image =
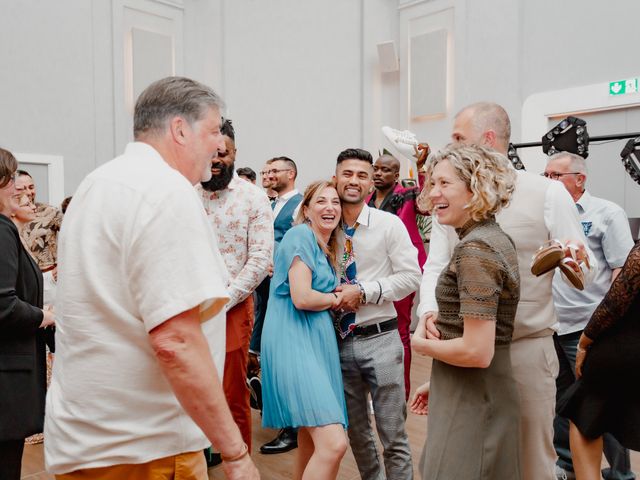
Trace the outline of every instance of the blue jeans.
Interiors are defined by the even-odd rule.
[[[556,397],[558,401],[575,381],[575,364],[578,341],[582,331],[572,333],[559,336],[554,333],[554,343],[559,361],[559,372],[556,382],[557,392]],[[603,480],[632,480],[636,478],[631,470],[629,453],[611,434],[604,434],[603,439],[604,443],[603,450],[610,467],[602,470]],[[554,422],[554,446],[558,456],[557,465],[567,471],[574,472],[569,444],[569,423],[567,419],[556,415]]]

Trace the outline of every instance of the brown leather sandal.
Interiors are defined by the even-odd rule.
[[[536,276],[542,275],[554,269],[560,265],[560,263],[564,257],[564,247],[562,243],[556,240],[551,240],[545,244],[542,245],[533,257],[531,267],[531,272]]]
[[[567,245],[571,256],[562,259],[559,265],[560,270],[574,287],[579,290],[583,290],[585,286],[585,270],[589,270],[590,266],[588,261],[588,257],[583,261],[579,261],[576,256],[577,246],[573,245]]]

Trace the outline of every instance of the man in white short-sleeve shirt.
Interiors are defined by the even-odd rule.
[[[90,173],[76,191],[60,234],[57,315],[57,354],[51,386],[47,395],[45,460],[48,469],[60,479],[87,478],[153,478],[162,470],[177,479],[207,479],[207,473],[202,450],[212,442],[221,450],[227,478],[259,478],[226,403],[220,382],[225,350],[226,269],[217,248],[215,238],[193,184],[209,179],[211,162],[225,146],[220,132],[222,100],[208,87],[182,77],[167,77],[149,86],[137,100],[134,121],[135,142],[128,144],[125,153]]]

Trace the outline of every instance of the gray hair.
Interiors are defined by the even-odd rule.
[[[185,118],[190,125],[201,119],[207,107],[212,107],[222,111],[225,106],[223,100],[210,88],[194,80],[183,77],[167,77],[153,83],[146,88],[137,99],[134,114],[134,137],[137,138],[143,134],[152,132],[156,133],[166,128],[166,122],[170,117],[179,116]]]
[[[510,119],[505,109],[501,106],[492,102],[477,102],[462,109],[456,116],[456,118],[464,112],[471,111],[473,120],[473,126],[479,134],[491,130],[495,132],[496,137],[506,150],[510,141],[511,129]]]
[[[573,153],[564,151],[562,151],[553,155],[548,158],[547,163],[556,160],[564,158],[568,158],[571,160],[569,169],[574,172],[578,172],[586,175],[588,172],[586,161],[583,157]]]

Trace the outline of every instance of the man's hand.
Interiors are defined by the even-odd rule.
[[[428,401],[430,385],[430,382],[426,382],[426,383],[418,387],[415,392],[411,401],[410,407],[410,411],[415,414],[420,415],[428,415]]]
[[[226,478],[230,480],[255,480],[260,479],[260,475],[250,456],[246,455],[239,460],[228,462],[223,462],[222,465]]]
[[[421,319],[424,319],[426,330],[426,338],[432,340],[440,340],[441,335],[436,325],[437,321],[438,311],[430,311],[425,313]]]
[[[422,170],[425,164],[430,153],[430,146],[426,143],[421,143],[414,147],[417,168],[419,173]]]
[[[585,262],[589,267],[589,262],[587,253],[584,244],[580,240],[570,239],[565,239],[561,241],[564,246],[564,258],[573,258],[579,262]]]
[[[360,305],[360,289],[358,285],[344,284],[346,285],[341,285],[340,292],[338,295],[341,295],[341,301],[337,308],[340,309],[351,312],[357,311]]]

